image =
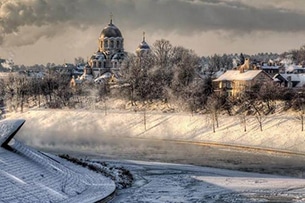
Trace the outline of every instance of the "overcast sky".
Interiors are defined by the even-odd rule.
[[[101,31],[109,23],[110,13],[113,12],[113,22],[121,31],[124,38],[126,51],[133,52],[142,40],[142,32],[146,31],[146,41],[150,44],[159,39],[167,39],[174,45],[180,45],[193,50],[200,56],[228,53],[243,53],[252,54],[262,52],[275,52],[279,53],[300,47],[305,44],[305,0],[196,0],[0,0],[0,58],[12,58],[16,64],[23,64],[30,65],[51,62],[58,64],[66,62],[74,62],[74,58],[80,56],[86,58],[96,51],[98,47],[97,41]]]

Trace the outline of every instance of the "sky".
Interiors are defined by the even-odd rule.
[[[0,58],[12,59],[17,65],[23,65],[45,64],[49,62],[60,64],[74,62],[74,58],[78,57],[89,58],[98,48],[98,38],[102,30],[110,22],[110,13],[113,13],[113,22],[121,31],[124,38],[125,51],[133,53],[142,39],[142,32],[146,31],[146,40],[151,46],[156,40],[167,39],[175,46],[183,46],[194,51],[200,56],[209,56],[215,54],[243,53],[250,54],[265,52],[271,52],[280,53],[298,48],[305,44],[305,0],[257,0],[253,1],[247,0],[0,0]]]

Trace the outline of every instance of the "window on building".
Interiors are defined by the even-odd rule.
[[[228,87],[226,88],[232,88],[232,84],[231,81],[228,81],[226,86]]]

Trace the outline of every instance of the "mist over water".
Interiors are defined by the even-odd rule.
[[[295,157],[286,157],[276,156],[262,152],[251,153],[239,150],[233,150],[208,146],[201,146],[189,144],[181,144],[171,141],[165,141],[160,139],[131,137],[131,131],[126,131],[126,137],[123,132],[117,131],[118,127],[115,125],[112,132],[104,131],[94,125],[82,126],[71,126],[71,122],[57,128],[50,126],[45,128],[36,124],[35,128],[30,121],[29,124],[24,126],[18,134],[17,139],[33,147],[42,151],[57,154],[69,154],[70,156],[87,158],[108,159],[152,161],[172,163],[187,164],[202,166],[224,168],[228,169],[276,174],[302,177],[304,158],[299,156]]]
[[[194,146],[187,146],[170,142],[161,141],[162,138],[174,138],[174,135],[180,131],[172,127],[168,123],[178,123],[171,120],[173,115],[165,114],[147,115],[148,120],[147,129],[145,132],[142,113],[111,113],[105,116],[104,112],[74,112],[72,117],[70,111],[38,111],[32,113],[26,120],[25,124],[18,133],[16,138],[26,144],[44,151],[49,151],[57,153],[71,153],[88,154],[121,159],[129,159],[161,161],[176,162],[184,162],[189,158],[197,159],[201,157],[204,151],[204,147]],[[183,127],[183,123],[173,125],[179,128]]]
[[[228,143],[240,145],[248,145],[296,151],[304,151],[304,141],[297,128],[290,128],[295,125],[295,120],[287,115],[279,115],[266,118],[264,125],[264,131],[260,131],[254,118],[249,118],[246,134],[237,118],[221,115],[220,125],[214,134],[205,115],[193,115],[185,113],[157,113],[151,112],[147,113],[147,125],[145,130],[143,119],[143,112],[123,111],[108,111],[106,116],[104,111],[82,110],[45,110],[32,110],[25,113],[18,113],[8,116],[12,119],[26,119],[25,123],[15,138],[26,144],[41,150],[58,154],[95,155],[101,157],[120,159],[130,159],[193,164],[205,166],[216,166],[228,168],[238,168],[241,162],[249,163],[253,167],[257,167],[264,159],[267,167],[273,160],[273,156],[269,154],[259,153],[252,154],[249,160],[249,153],[225,148],[178,143],[170,140],[208,141],[209,142]],[[282,132],[289,132],[289,136]],[[286,125],[278,125],[279,122]]]
[[[25,127],[19,132],[18,139],[31,146],[36,147],[42,150],[50,151],[58,153],[67,153],[95,155],[114,158],[123,159],[151,160],[158,161],[166,161],[181,160],[189,158],[190,154],[185,150],[184,146],[159,140],[151,139],[131,138],[127,130],[125,136],[117,136],[115,130],[112,132],[108,132],[102,131],[93,126],[88,129],[73,129],[69,125],[56,129],[38,129]],[[194,152],[193,156],[197,154],[201,154],[200,149],[197,153],[195,149],[188,149]]]

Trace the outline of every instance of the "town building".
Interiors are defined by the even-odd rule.
[[[264,85],[273,84],[273,80],[271,76],[269,76],[266,72],[262,70],[252,69],[250,65],[249,66],[249,61],[250,60],[246,59],[244,64],[239,67],[239,70],[228,70],[223,74],[219,77],[217,79],[213,80],[213,84],[216,92],[220,93],[218,94],[224,93],[231,97],[236,98],[237,98],[244,92],[251,89],[252,86],[257,85],[255,84]]]
[[[267,73],[272,77],[276,75],[277,74],[281,73],[285,71],[285,67],[281,65],[279,65],[272,63],[262,63],[262,64],[259,68]]]

